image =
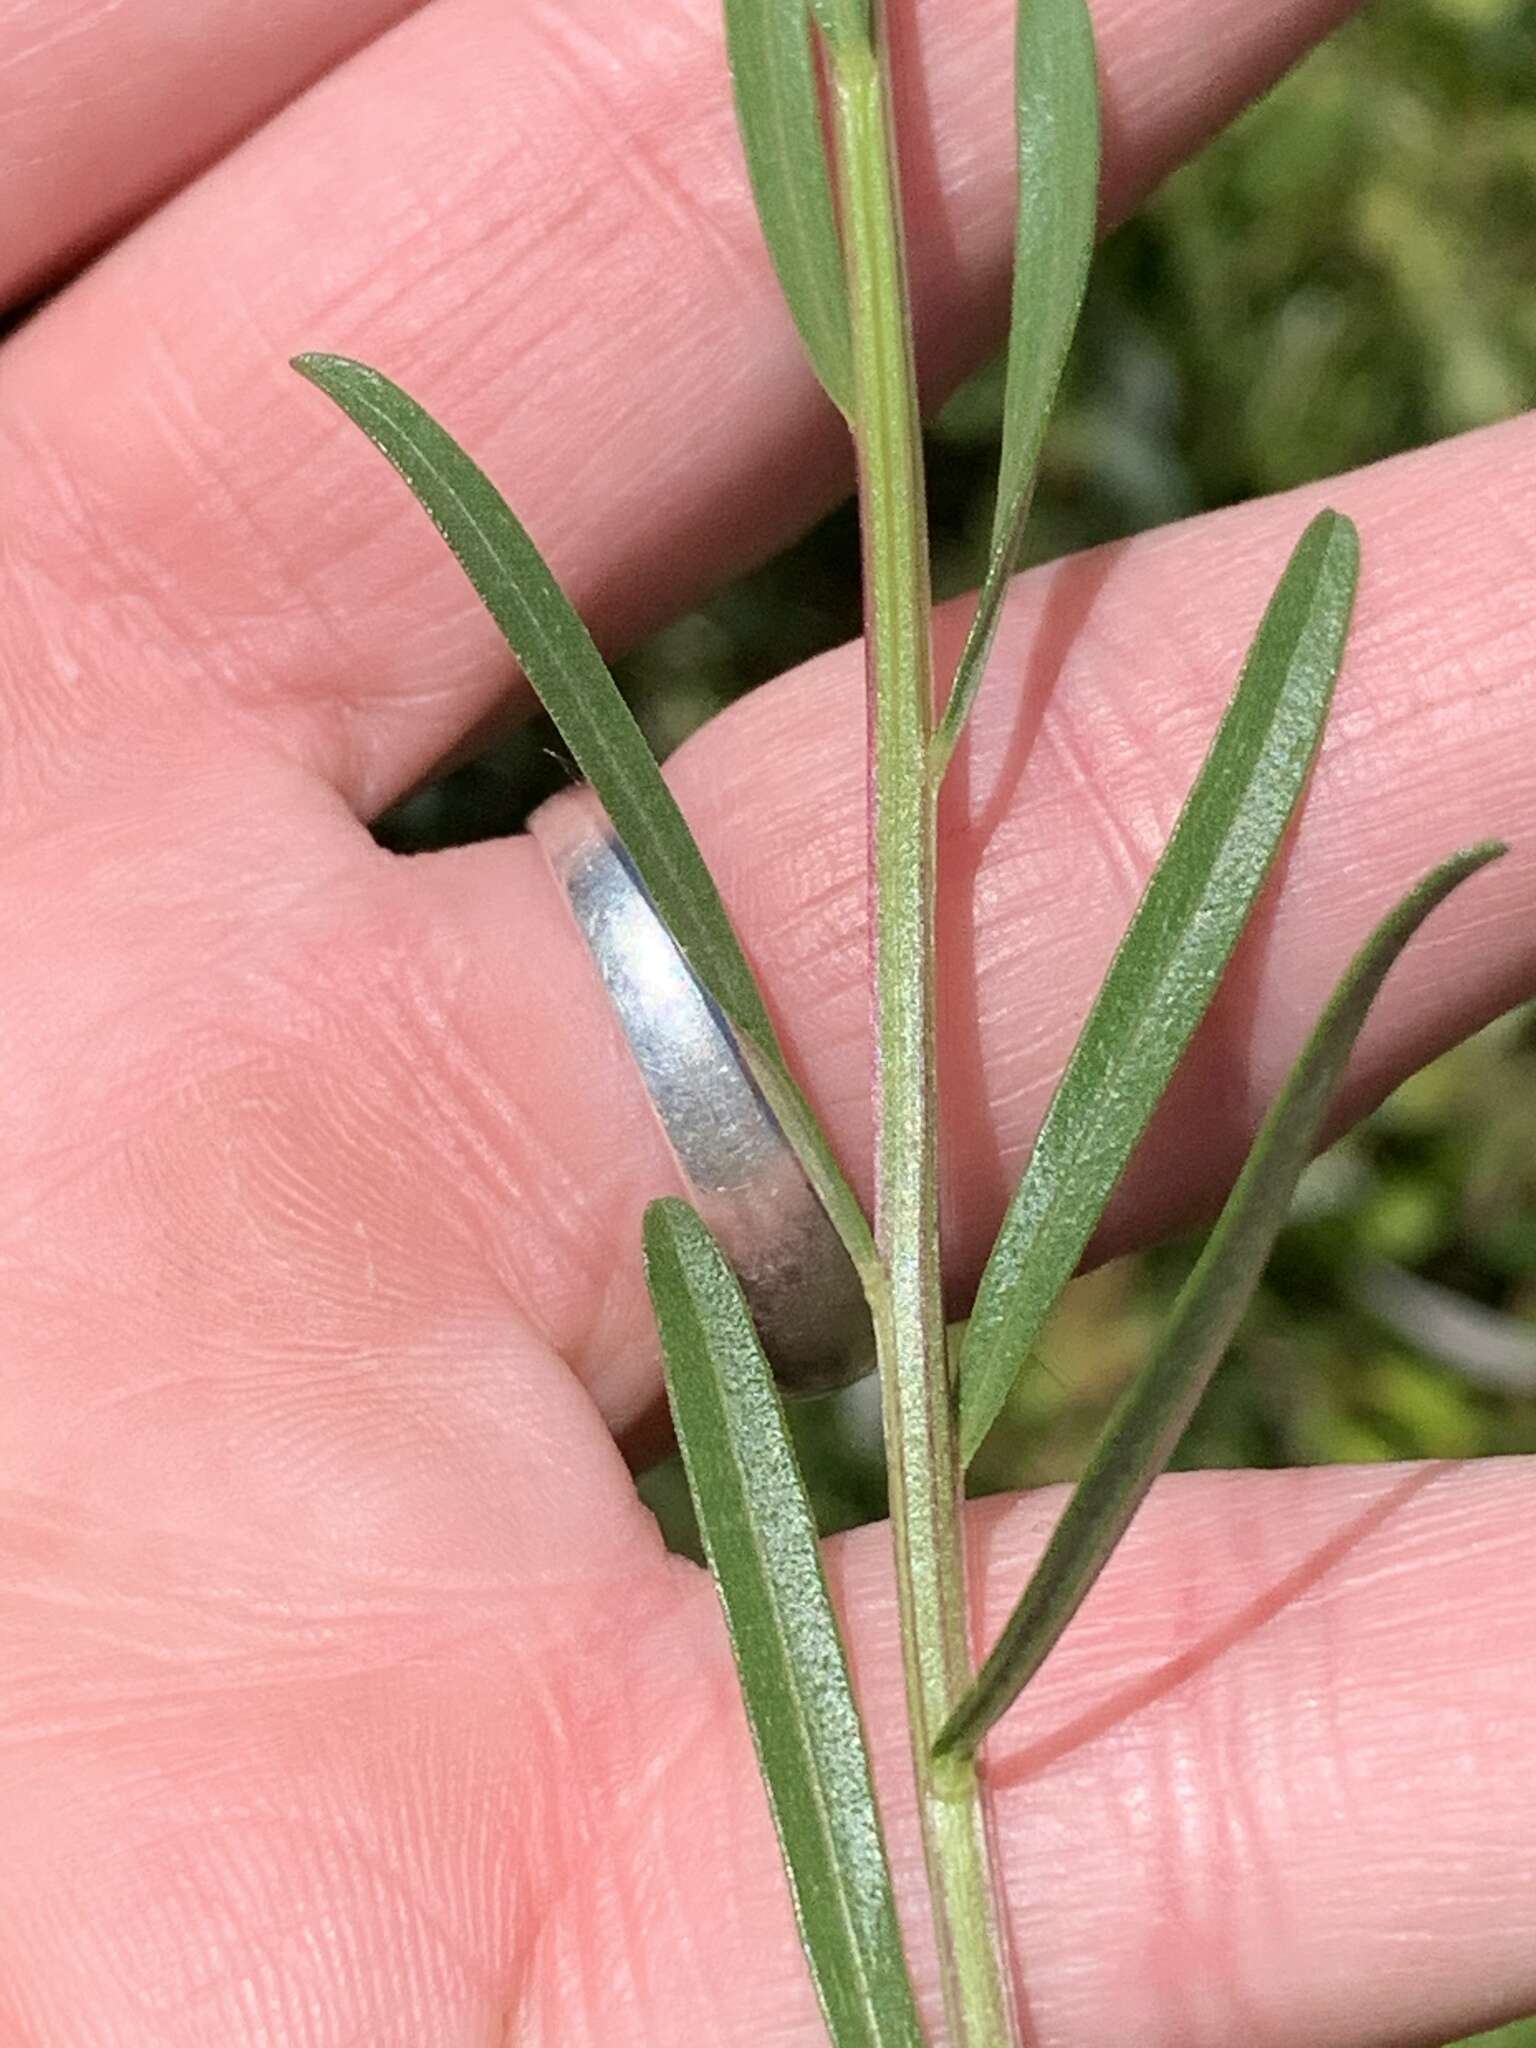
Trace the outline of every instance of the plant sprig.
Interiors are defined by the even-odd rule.
[[[865,570],[865,650],[870,731],[869,873],[872,916],[876,1242],[885,1282],[872,1303],[911,1747],[946,2015],[955,2048],[986,2048],[1012,2032],[1010,1982],[985,1817],[973,1772],[936,1765],[932,1746],[969,1684],[972,1669],[962,1530],[963,1477],[947,1358],[940,1243],[936,1003],[937,772],[932,749],[935,698],[925,492],[911,314],[885,60],[871,29],[857,34],[857,8],[842,7],[838,32],[828,38],[832,144],[845,240],[855,401],[851,425],[858,470]]]
[[[1009,1962],[983,1813],[977,1749],[1062,1635],[1168,1459],[1244,1314],[1366,1013],[1389,968],[1431,910],[1500,850],[1479,846],[1437,867],[1382,923],[1354,960],[1269,1114],[1208,1243],[1145,1366],[1114,1412],[1007,1627],[975,1674],[961,1526],[963,1470],[1034,1345],[1209,1004],[1303,797],[1345,647],[1357,565],[1355,530],[1335,513],[1312,522],[1281,579],[1205,762],[1081,1032],[988,1262],[955,1374],[945,1349],[938,1195],[940,1109],[934,1045],[938,792],[983,679],[1028,517],[1041,447],[1084,291],[1095,217],[1099,133],[1093,36],[1084,0],[1021,0],[1016,40],[1019,207],[998,495],[984,586],[942,714],[936,719],[923,473],[900,201],[879,0],[723,0],[742,144],[768,249],[815,374],[847,419],[859,465],[873,758],[870,831],[878,1203],[872,1228],[779,1044],[768,1008],[698,848],[593,641],[501,493],[440,425],[378,371],[336,355],[306,354],[295,364],[363,429],[400,472],[454,552],[604,806],[685,959],[734,1029],[747,1063],[847,1247],[869,1300],[880,1374],[912,1752],[947,2022],[954,2048],[1007,2048],[1016,2039]],[[923,2035],[904,1956],[868,1759],[810,1513],[769,1367],[736,1278],[689,1205],[665,1199],[647,1210],[644,1250],[675,1426],[736,1662],[808,1964],[835,2048],[919,2048]]]

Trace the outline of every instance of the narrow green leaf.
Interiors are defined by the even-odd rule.
[[[819,1541],[777,1392],[739,1288],[706,1226],[684,1202],[664,1198],[647,1209],[644,1229],[647,1276],[663,1342],[669,1398],[706,1553],[715,1576],[806,1953],[835,2048],[920,2048],[922,2034],[906,1967],[864,1739],[821,1562]]]
[[[1372,1003],[1393,963],[1429,913],[1466,879],[1504,851],[1491,842],[1460,853],[1427,875],[1378,927],[1346,972],[1271,1110],[1200,1258],[1181,1290],[1156,1348],[1110,1417],[1026,1591],[979,1676],[938,1739],[940,1753],[970,1754],[1035,1673],[1079,1607],[1155,1479],[1168,1462],[1257,1287],[1301,1174],[1315,1149],[1331,1099]]]
[[[725,24],[740,134],[762,230],[784,294],[818,379],[845,416],[851,410],[853,381],[845,271],[822,121],[817,61],[806,0],[725,0]],[[833,13],[847,14],[849,0],[838,0]]]
[[[762,1043],[775,1044],[771,1024],[705,863],[642,735],[584,624],[560,589],[534,543],[484,473],[417,403],[380,373],[346,358],[312,353],[295,359],[294,367],[335,401],[395,466],[432,519],[504,635],[582,772],[594,788],[659,909],[691,964],[733,1019],[739,1018]]]
[[[872,1230],[859,1199],[837,1165],[808,1103],[778,1056],[764,1051],[744,1032],[738,1030],[737,1041],[751,1075],[789,1143],[805,1169],[808,1180],[848,1252],[861,1281],[866,1298],[873,1304],[876,1290],[884,1290],[888,1283]]]
[[[1358,566],[1358,538],[1349,520],[1325,511],[1308,526],[1267,609],[1235,691],[1189,798],[1097,997],[1057,1089],[982,1279],[959,1362],[962,1455],[969,1461],[991,1426],[1062,1288],[1076,1268],[1097,1223],[1218,985],[1299,799],[1319,742],[1347,633]]]
[[[933,742],[940,771],[953,751],[982,679],[1027,521],[1043,439],[1084,297],[1095,233],[1099,168],[1098,86],[1092,26],[1085,0],[1021,0],[1016,31],[1017,221],[999,483],[987,571],[944,716]]]
[[[785,1132],[823,1198],[860,1271],[867,1270],[868,1226],[848,1237],[863,1212],[787,1066],[765,1005],[707,866],[642,734],[590,635],[520,522],[479,467],[421,407],[381,373],[339,355],[306,354],[293,366],[339,405],[396,468],[436,525],[517,657],[529,681],[605,809],[659,912],[693,969],[760,1063],[773,1066],[777,1101],[794,1112]]]

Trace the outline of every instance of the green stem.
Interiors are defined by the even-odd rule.
[[[984,1816],[975,1771],[967,1760],[933,1760],[933,1741],[972,1681],[961,1519],[962,1480],[941,1293],[938,1199],[934,931],[937,783],[930,766],[934,708],[928,551],[920,429],[888,97],[882,57],[869,36],[848,34],[831,43],[834,114],[847,255],[855,380],[854,431],[860,472],[872,761],[873,934],[878,1047],[877,1236],[887,1284],[874,1302],[910,1722],[925,1851],[951,2036],[956,2048],[1005,2048],[1014,2037]]]

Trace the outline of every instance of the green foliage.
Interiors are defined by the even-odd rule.
[[[1536,372],[1536,5],[1514,0],[1377,0],[1164,187],[1101,249],[1043,456],[1023,557],[1038,561],[1242,498],[1334,473],[1524,409]],[[859,631],[857,522],[845,505],[800,541],[628,655],[616,670],[648,739],[664,754],[742,692]],[[985,572],[993,524],[1004,379],[1000,360],[969,382],[936,419],[929,437],[930,518],[940,594],[976,590]],[[378,827],[387,844],[410,850],[507,833],[563,778],[558,738],[543,721],[496,740],[481,756],[404,800]]]
[[[1296,807],[1321,736],[1347,634],[1358,568],[1358,542],[1350,522],[1325,511],[1308,527],[1267,609],[1235,691],[1192,792],[1083,1027],[982,1278],[959,1360],[962,1456],[973,1457],[1066,1282],[1070,1279],[1220,980]]]
[[[739,129],[764,236],[783,291],[817,375],[831,399],[846,415],[852,406],[852,363],[846,285],[830,174],[821,132],[818,68],[806,0],[725,0],[724,10]]]
[[[1523,410],[1536,375],[1536,315],[1528,286],[1536,251],[1532,190],[1536,177],[1536,11],[1524,0],[1397,0],[1377,6],[1322,47],[1302,70],[1153,203],[1125,255],[1154,270],[1166,302],[1164,355],[1187,394],[1170,449],[1207,504],[1286,487]]]
[[[1252,111],[1160,189],[1100,253],[1043,465],[1026,555],[1040,560],[1177,517],[1333,474],[1523,410],[1536,383],[1536,313],[1528,283],[1536,258],[1536,8],[1527,0],[1384,0],[1341,29]],[[936,431],[945,589],[971,588],[983,569],[991,526],[991,459],[1001,416],[1001,370],[994,365],[949,406]]]
[[[1025,553],[1033,560],[1364,461],[1518,410],[1536,379],[1536,322],[1527,285],[1536,242],[1536,11],[1527,0],[1394,0],[1354,22],[1150,203],[1101,256],[1042,460]],[[1217,1377],[1176,1462],[1227,1464],[1536,1449],[1536,1392],[1489,1387],[1430,1345],[1438,1333],[1362,1298],[1358,1275],[1373,1261],[1453,1289],[1517,1331],[1536,1331],[1536,1030],[1513,1019],[1410,1082],[1369,1124],[1311,1169],[1234,1351],[1241,1368]],[[857,630],[858,529],[846,507],[808,538],[633,654],[619,672],[647,736],[664,751],[742,690]],[[1182,1243],[1073,1282],[1041,1340],[1044,1368],[1023,1375],[975,1467],[989,1487],[1064,1478],[1079,1468],[1106,1411],[1148,1353],[1199,1249]],[[989,562],[1005,373],[995,364],[947,406],[930,437],[930,510],[942,590],[973,589]],[[400,807],[380,828],[386,842],[408,848],[509,831],[551,784],[553,737],[547,725],[522,731]],[[822,1527],[846,1526],[883,1510],[884,1466],[866,1387],[795,1412],[792,1425]],[[665,1470],[651,1479],[654,1499],[679,1489]],[[685,1509],[668,1526],[686,1543]]]
[[[970,1692],[938,1739],[940,1751],[970,1754],[1043,1663],[1104,1566],[1155,1479],[1166,1466],[1257,1287],[1356,1040],[1387,973],[1426,917],[1461,883],[1504,850],[1488,844],[1451,859],[1426,877],[1383,921],[1350,965],[1264,1122],[1247,1160],[1150,1356],[1107,1422],[1031,1581]]]
[[[745,1704],[785,1862],[803,1943],[834,2048],[921,2048],[922,2034],[907,1973],[862,1732],[822,1567],[819,1541],[776,1389],[739,1286],[705,1226],[687,1204],[670,1198],[652,1203],[644,1221],[647,1277],[661,1332],[673,1419],[730,1635]]]
[[[1402,450],[1519,411],[1536,382],[1536,9],[1526,0],[1391,0],[1346,27],[1160,192],[1101,252],[1043,459],[1025,552],[1033,560]],[[1410,1331],[1385,1328],[1358,1296],[1361,1259],[1385,1257],[1536,1333],[1536,1024],[1512,1018],[1418,1075],[1308,1173],[1253,1309],[1174,1462],[1234,1466],[1536,1450],[1536,1393],[1475,1384]],[[651,643],[621,669],[649,733],[669,744],[747,687],[857,630],[857,532],[848,511]],[[1075,1477],[1111,1404],[1143,1359],[1199,1248],[1184,1239],[1074,1281],[1041,1338],[1042,1366],[1024,1373],[972,1471],[982,1488],[1039,1485]],[[943,589],[972,589],[985,572],[1004,384],[1000,362],[973,380],[938,419],[929,439],[930,514]],[[822,1527],[835,1530],[884,1512],[884,1465],[866,1388],[796,1409],[792,1421]],[[647,1482],[673,1541],[692,1541],[670,1466]],[[488,768],[461,776],[454,801],[496,800]]]
[[[1009,335],[1003,384],[1001,441],[992,532],[982,587],[936,742],[941,761],[951,755],[983,677],[1009,581],[1019,561],[1044,436],[1081,309],[1095,237],[1099,175],[1099,115],[1096,58],[1092,28],[1084,0],[1020,0],[1016,37],[1017,173],[1018,196]]]
[[[851,36],[831,43],[830,104],[848,274],[855,398],[851,427],[859,480],[869,744],[867,816],[874,1048],[870,1077],[874,1114],[878,1277],[870,1298],[890,1480],[892,1541],[911,1755],[943,2004],[953,2048],[997,2048],[1017,2036],[990,1837],[973,1769],[937,1766],[931,1744],[971,1680],[962,1483],[943,1308],[939,1233],[939,1124],[935,1065],[937,794],[943,768],[935,753],[932,607],[925,474],[895,141],[883,53]]]
[[[1462,2044],[1462,2048],[1536,2048],[1536,2019],[1526,2019],[1478,2036]]]

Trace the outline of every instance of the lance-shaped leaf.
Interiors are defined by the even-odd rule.
[[[647,1209],[644,1231],[647,1275],[663,1343],[668,1393],[705,1550],[718,1588],[802,1937],[835,2048],[919,2048],[923,2039],[907,1972],[863,1734],[821,1562],[819,1541],[777,1392],[739,1288],[706,1226],[684,1202],[664,1198]]]
[[[816,374],[834,403],[847,415],[853,403],[853,375],[845,272],[821,113],[818,68],[806,0],[725,0],[725,23],[739,129],[761,227],[785,297]]]
[[[1218,985],[1299,798],[1318,745],[1347,633],[1358,566],[1358,539],[1349,520],[1325,511],[1308,526],[1268,607],[1236,689],[1189,798],[1097,997],[1047,1112],[1029,1163],[985,1269],[958,1362],[962,1454],[973,1457],[1090,1237]]]
[[[1009,579],[1017,565],[1044,436],[1083,301],[1095,233],[1099,161],[1098,89],[1092,28],[1085,0],[1021,0],[1016,31],[1017,172],[1018,206],[998,492],[986,576],[934,747],[938,767],[948,762],[975,697],[991,650]]]
[[[970,1754],[1042,1664],[1082,1602],[1158,1474],[1164,1469],[1233,1336],[1260,1279],[1367,1013],[1391,966],[1428,914],[1465,879],[1504,851],[1492,842],[1463,852],[1431,872],[1382,922],[1352,962],[1269,1114],[1198,1261],[1181,1290],[1154,1351],[1108,1420],[1025,1593],[979,1675],[937,1741],[939,1753]]]
[[[767,1013],[711,877],[653,755],[589,633],[524,528],[479,467],[415,401],[379,372],[340,356],[309,354],[296,359],[293,367],[333,398],[398,470],[433,521],[501,630],[583,774],[593,787],[680,947],[731,1018],[740,1020],[759,1044],[776,1044]]]
[[[867,1224],[825,1137],[788,1070],[768,1012],[705,862],[647,743],[590,635],[520,522],[480,468],[416,402],[379,372],[336,354],[306,354],[293,366],[334,400],[398,470],[443,536],[517,657],[528,680],[605,810],[656,907],[692,968],[733,1026],[751,1043],[754,1060],[774,1067],[778,1100],[795,1108],[789,1140],[807,1159],[807,1170],[862,1272],[872,1257]]]

